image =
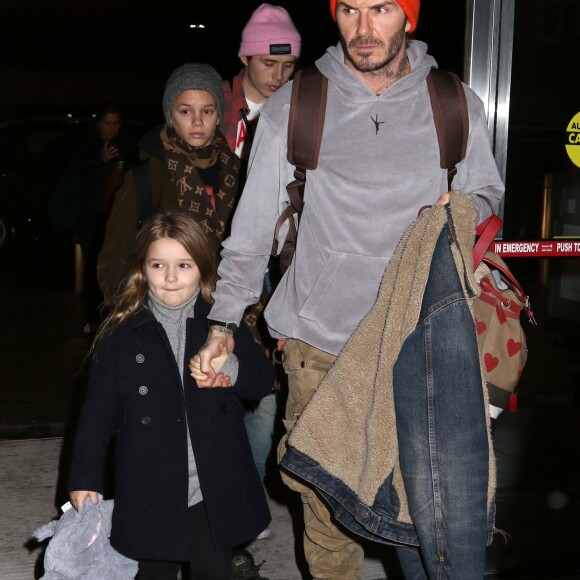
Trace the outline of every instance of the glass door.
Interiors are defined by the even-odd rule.
[[[489,554],[488,570],[500,573],[553,573],[579,567],[576,542],[580,508],[580,259],[580,126],[580,4],[579,0],[468,0],[464,80],[476,90],[487,106],[489,131],[498,166],[507,186],[502,212],[504,221],[502,241],[552,240],[559,251],[558,257],[542,258],[523,255],[505,259],[529,295],[539,326],[527,327],[529,358],[520,383],[518,412],[502,414],[493,427],[498,473],[497,527],[511,535],[507,542],[497,534]]]

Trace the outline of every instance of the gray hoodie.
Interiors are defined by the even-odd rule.
[[[437,66],[423,42],[411,40],[407,52],[412,71],[377,97],[345,64],[342,46],[330,47],[315,65],[329,79],[326,118],[317,169],[307,173],[304,210],[301,218],[296,252],[291,266],[278,286],[264,312],[272,336],[296,338],[336,356],[376,299],[380,280],[399,240],[422,206],[432,204],[448,189],[446,170],[440,167],[439,149],[429,96],[425,79],[430,69]],[[291,83],[287,84],[268,99],[262,110],[250,157],[247,181],[232,223],[231,235],[223,244],[218,283],[210,318],[226,322],[239,322],[245,307],[258,301],[271,247],[276,219],[289,202],[285,186],[293,179],[294,168],[286,159],[287,129]],[[490,146],[484,106],[478,96],[466,86],[470,129],[466,158],[459,164],[452,187],[470,196],[480,221],[490,216],[490,205],[497,211],[504,189]]]

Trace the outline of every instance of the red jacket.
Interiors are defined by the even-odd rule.
[[[220,125],[220,129],[225,138],[230,148],[234,153],[236,148],[237,130],[239,122],[242,118],[241,110],[244,110],[245,114],[249,114],[249,108],[246,101],[242,85],[242,81],[244,70],[243,68],[238,75],[233,78],[231,84],[226,80],[222,82],[225,100],[223,120]]]

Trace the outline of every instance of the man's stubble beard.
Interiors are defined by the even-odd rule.
[[[372,61],[370,57],[364,57],[356,59],[350,51],[360,45],[373,44],[379,47],[385,47],[385,43],[371,36],[356,37],[349,42],[348,47],[342,35],[340,39],[346,59],[350,62],[357,71],[363,73],[380,71],[388,66],[399,53],[405,41],[405,25],[389,39],[385,58],[379,61]]]

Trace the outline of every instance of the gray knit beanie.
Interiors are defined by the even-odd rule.
[[[197,63],[187,63],[179,67],[173,71],[166,83],[162,103],[165,120],[169,123],[171,115],[171,110],[178,96],[184,91],[192,89],[195,90],[204,90],[210,93],[215,99],[217,106],[219,119],[223,120],[224,100],[224,96],[222,86],[222,80],[218,72],[211,66],[207,64]]]

